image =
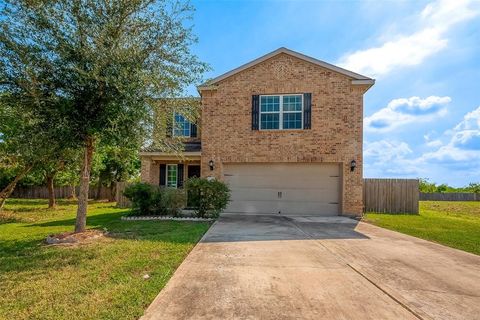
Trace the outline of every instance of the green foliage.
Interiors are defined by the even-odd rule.
[[[480,183],[470,183],[466,188],[469,192],[476,193],[480,193]]]
[[[147,215],[152,214],[154,210],[152,206],[153,202],[157,202],[158,200],[153,186],[149,184],[145,183],[138,183],[127,186],[124,191],[124,195],[131,201],[133,210],[137,213],[143,215]]]
[[[433,182],[429,182],[429,180],[424,178],[419,178],[419,191],[425,193],[436,193],[434,192],[443,193],[480,193],[480,183],[470,183],[468,186],[456,188],[444,183],[444,184],[437,185]]]
[[[92,170],[92,180],[98,180],[98,184],[110,187],[116,182],[124,181],[128,181],[138,176],[140,172],[140,158],[138,154],[138,148],[133,147],[103,146],[97,150],[94,158]]]
[[[186,202],[184,190],[169,188],[162,188],[144,183],[137,183],[129,185],[124,191],[124,195],[132,202],[132,207],[135,215],[171,215],[176,216],[180,214],[182,208],[184,208]]]
[[[0,92],[2,103],[6,104],[17,114],[22,116],[21,125],[31,125],[36,130],[41,129],[46,132],[37,134],[24,134],[21,129],[7,137],[11,162],[19,158],[25,163],[29,158],[41,163],[41,157],[35,155],[35,150],[55,146],[85,149],[83,177],[80,181],[87,191],[92,153],[99,147],[108,145],[120,147],[140,148],[152,126],[153,106],[158,99],[182,94],[188,86],[200,82],[202,73],[208,68],[191,51],[191,47],[197,40],[189,23],[194,8],[186,0],[117,0],[79,1],[69,0],[47,1],[29,1],[3,0],[0,9]],[[86,210],[86,191],[79,194],[79,209],[77,231],[84,229]],[[23,133],[29,143],[19,148]],[[55,157],[56,152],[37,152]],[[30,138],[38,140],[32,144]],[[14,152],[22,154],[20,158]]]
[[[104,0],[80,2],[71,0],[53,1],[20,1],[6,0],[1,12],[0,52],[2,59],[0,66],[0,76],[4,80],[2,89],[18,98],[27,98],[35,104],[24,104],[25,108],[61,118],[71,129],[72,135],[64,138],[81,145],[87,137],[94,137],[106,143],[118,145],[126,142],[139,144],[142,140],[151,115],[151,104],[156,98],[177,95],[187,86],[200,80],[200,75],[207,69],[189,49],[197,40],[188,24],[193,10],[188,1],[173,1],[129,0],[108,1]],[[60,107],[57,103],[61,98],[65,100]]]
[[[188,198],[188,205],[193,207],[199,217],[211,216],[216,217],[226,208],[230,199],[230,190],[226,184],[217,180],[210,180],[203,178],[191,178],[185,182],[185,189],[187,190]]]
[[[186,198],[184,190],[171,188],[154,188],[151,205],[153,213],[159,215],[164,215],[179,216],[186,203]]]
[[[431,193],[436,192],[436,187],[435,183],[432,183],[427,180],[429,179],[421,178],[419,180],[419,191],[425,193]]]

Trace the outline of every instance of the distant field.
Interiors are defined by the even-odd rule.
[[[455,248],[480,255],[480,202],[446,201],[420,201],[420,215],[414,215],[383,214],[375,213],[367,213],[364,218],[365,221],[376,225],[382,227],[400,232],[417,237],[436,242]]]

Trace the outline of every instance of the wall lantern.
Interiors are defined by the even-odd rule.
[[[214,169],[214,161],[212,160],[210,160],[208,164],[211,171],[215,170]]]
[[[356,167],[356,161],[354,160],[352,160],[350,164],[350,169],[352,173],[355,169]]]

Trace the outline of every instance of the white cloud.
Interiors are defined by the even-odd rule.
[[[368,172],[368,176],[373,177],[399,176],[410,175],[416,175],[418,172],[418,168],[414,165],[411,162],[407,157],[413,153],[409,145],[405,142],[393,140],[387,140],[382,140],[373,142],[365,141],[364,151],[365,165],[366,172]]]
[[[417,97],[395,99],[389,102],[387,106],[379,110],[370,116],[364,118],[365,130],[374,131],[378,131],[382,132],[389,131],[409,123],[430,121],[438,117],[444,116],[447,112],[446,105],[451,102],[451,98],[447,96],[443,97],[434,96],[430,96],[424,99]]]
[[[451,137],[448,143],[440,146],[437,150],[423,154],[418,160],[420,162],[439,162],[447,164],[461,165],[460,162],[464,165],[471,164],[478,168],[478,163],[480,163],[480,105],[478,108],[466,114],[461,122],[455,126],[452,130],[447,130],[446,134]]]
[[[449,182],[466,183],[460,181],[478,181],[480,177],[480,135],[480,106],[474,110],[466,114],[460,122],[451,129],[444,132],[443,137],[447,139],[444,143],[439,139],[432,139],[433,132],[423,135],[427,146],[434,149],[419,155],[405,142],[385,139],[371,142],[365,141],[364,151],[365,165],[365,175],[369,177],[425,177],[432,178],[438,182]]]
[[[428,147],[436,148],[434,147],[439,147],[443,145],[443,142],[441,140],[437,139],[435,140],[427,141],[426,144]]]
[[[412,153],[412,151],[407,143],[403,142],[383,140],[372,142],[365,141],[364,156],[376,160],[387,161],[401,157],[406,155]]]
[[[399,67],[418,65],[432,55],[447,47],[448,43],[448,38],[447,34],[450,29],[457,24],[468,20],[480,13],[479,1],[471,0],[438,0],[428,4],[416,19],[419,29],[418,31],[408,34],[402,34],[391,36],[382,36],[382,40],[384,38],[392,39],[378,46],[354,52],[342,57],[339,62],[342,67],[373,77],[379,77],[386,74]]]

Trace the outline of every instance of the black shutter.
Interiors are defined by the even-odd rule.
[[[304,129],[311,129],[311,112],[312,94],[310,93],[304,93],[304,118],[303,120],[304,124]]]
[[[174,117],[173,113],[167,113],[166,124],[166,137],[172,137],[173,127]]]
[[[159,182],[160,186],[166,186],[166,164],[160,164],[160,175]]]
[[[259,95],[252,95],[252,130],[258,130],[259,128]]]
[[[197,137],[197,125],[193,123],[191,123],[190,128],[190,137]]]
[[[184,174],[184,164],[178,164],[177,167],[177,188],[182,188],[183,186],[184,178],[183,180]]]

